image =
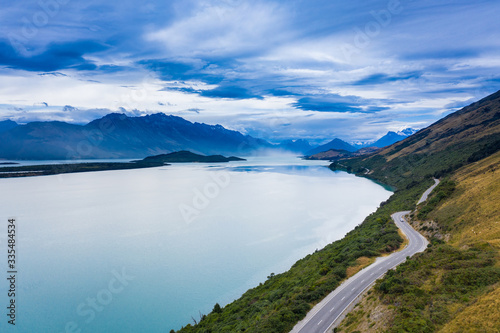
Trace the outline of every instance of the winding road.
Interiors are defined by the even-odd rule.
[[[405,248],[386,257],[380,257],[372,264],[363,269],[353,276],[345,281],[336,289],[310,311],[305,318],[294,327],[290,333],[322,333],[331,332],[338,320],[349,308],[358,297],[389,270],[404,262],[407,258],[425,250],[428,244],[427,240],[407,223],[405,217],[410,211],[395,212],[391,217],[395,223],[407,237],[409,241]],[[440,181],[436,180],[436,184],[426,191],[419,202],[420,203],[426,200],[428,195]]]
[[[417,205],[422,203],[422,202],[426,201],[429,195],[440,182],[438,179],[434,179],[435,183],[434,185],[433,185],[423,193],[420,199],[417,203]]]

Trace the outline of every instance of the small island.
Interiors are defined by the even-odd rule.
[[[246,160],[235,156],[225,157],[221,155],[214,155],[206,156],[198,154],[193,153],[189,151],[180,151],[176,152],[147,157],[142,160],[133,162],[140,163],[223,163],[233,161],[244,161]]]
[[[68,173],[121,170],[148,168],[165,166],[169,163],[221,163],[233,161],[245,161],[245,159],[232,156],[230,157],[225,157],[221,155],[214,155],[208,156],[196,154],[188,151],[180,151],[171,153],[147,157],[141,160],[137,160],[129,162],[102,162],[55,164],[43,165],[18,166],[14,167],[4,167],[0,168],[0,178],[24,177],[46,175],[54,175]]]

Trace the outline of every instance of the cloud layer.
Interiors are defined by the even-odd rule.
[[[337,136],[347,140],[365,140],[405,126],[424,127],[446,114],[500,89],[500,46],[498,13],[500,9],[498,1],[371,0],[367,1],[296,0],[282,1],[213,0],[129,1],[103,4],[99,1],[42,0],[38,1],[8,2],[0,13],[0,120],[8,118],[22,122],[34,120],[61,120],[83,123],[108,112],[120,110],[134,114],[146,114],[160,111],[181,116],[193,121],[216,123],[274,141],[292,138],[307,138],[318,142]]]

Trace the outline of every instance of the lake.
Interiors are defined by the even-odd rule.
[[[391,195],[389,191],[371,181],[344,173],[330,171],[322,161],[305,161],[289,156],[275,157],[251,157],[248,161],[223,164],[180,164],[148,169],[83,173],[0,180],[0,247],[3,253],[1,267],[6,273],[7,229],[8,218],[16,218],[17,227],[16,328],[9,327],[5,316],[8,299],[6,281],[0,283],[0,305],[3,310],[0,332],[167,332],[187,324],[211,311],[216,302],[224,305],[239,297],[242,293],[264,281],[269,274],[283,272],[299,259],[344,236]]]

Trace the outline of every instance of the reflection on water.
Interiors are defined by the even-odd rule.
[[[331,176],[332,171],[325,166],[318,166],[296,165],[279,165],[275,166],[269,165],[261,165],[257,166],[242,166],[228,167],[226,170],[236,172],[270,172],[290,175],[318,177]]]

